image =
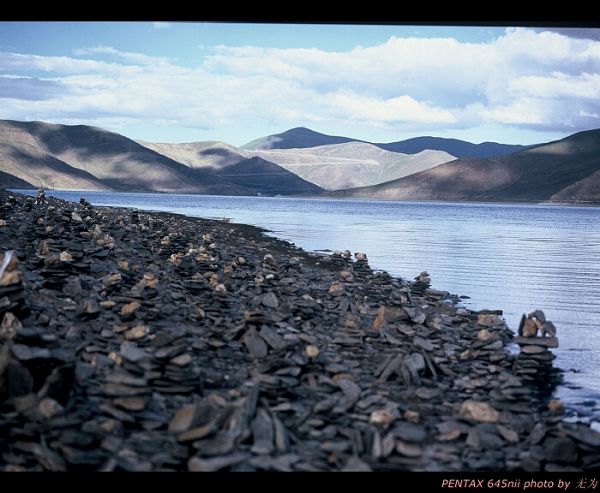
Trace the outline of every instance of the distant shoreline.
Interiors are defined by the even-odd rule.
[[[180,195],[216,197],[237,197],[260,198],[304,199],[342,201],[369,201],[380,202],[415,203],[440,204],[472,204],[521,205],[556,206],[590,207],[591,208],[600,207],[600,202],[590,202],[576,201],[568,202],[512,200],[508,199],[504,200],[495,199],[491,200],[484,200],[480,199],[476,200],[419,199],[409,200],[405,199],[401,200],[397,199],[358,197],[334,197],[325,195],[232,195],[210,194],[184,193],[161,191],[138,191],[116,190],[112,191],[100,190],[56,189],[45,189],[49,192],[79,192],[83,193],[90,192],[96,193],[139,194]],[[17,193],[28,193],[35,192],[37,188],[25,189],[4,189],[0,187],[0,190],[5,190]]]

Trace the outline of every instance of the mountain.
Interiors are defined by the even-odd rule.
[[[320,133],[304,127],[297,127],[281,133],[260,138],[241,146],[241,149],[246,150],[288,149],[295,148],[303,148],[350,142],[356,140],[350,138],[339,136],[332,136]]]
[[[0,189],[31,189],[36,187],[31,184],[6,172],[0,171]]]
[[[299,178],[277,165],[239,156],[226,166],[223,156],[230,151],[213,146],[204,153],[221,162],[218,166],[190,166],[116,133],[93,127],[81,125],[72,126],[51,124],[43,122],[21,122],[0,120],[0,169],[35,186],[42,185],[59,189],[114,190],[133,191],[154,191],[232,195],[319,193],[320,188]]]
[[[490,157],[508,154],[526,149],[532,146],[501,144],[493,142],[485,142],[477,145],[463,140],[432,137],[419,137],[391,143],[375,143],[339,136],[332,136],[324,134],[302,127],[297,127],[279,134],[272,135],[255,140],[242,146],[241,149],[248,150],[262,150],[300,148],[309,148],[319,146],[352,142],[361,142],[371,144],[387,151],[409,154],[415,154],[425,150],[433,150],[442,151],[456,157]]]
[[[166,191],[184,193],[228,193],[239,194],[248,193],[247,189],[238,186],[209,172],[195,170],[144,147],[121,135],[98,128],[81,125],[72,126],[33,122],[0,121],[0,162],[3,169],[16,176],[38,185],[43,181],[45,185],[53,184],[56,188],[79,189],[109,189],[133,191]],[[5,161],[10,164],[7,170]]]
[[[579,202],[600,200],[600,129],[578,133],[563,139],[504,156],[489,158],[461,158],[403,178],[372,186],[336,191],[327,194],[333,197],[358,197],[403,200],[487,200],[510,201],[564,201]]]
[[[270,195],[318,194],[324,190],[320,187],[298,176],[284,167],[257,156],[248,155],[232,146],[219,142],[200,142],[176,144],[160,143],[151,143],[139,140],[139,143],[161,154],[169,157],[194,169],[209,171],[238,185],[246,187],[250,187],[258,193]]]
[[[479,144],[474,144],[470,142],[454,139],[425,136],[389,143],[379,143],[374,145],[390,151],[412,154],[420,152],[426,149],[443,151],[457,157],[491,157],[509,154],[527,149],[532,146],[502,144],[493,142],[486,142]]]
[[[299,176],[328,190],[334,190],[375,184],[409,175],[455,159],[454,157],[444,152],[427,150],[416,154],[410,155],[387,151],[368,143],[354,141],[345,143],[303,148],[249,151],[240,151],[247,155],[254,155],[278,164]]]

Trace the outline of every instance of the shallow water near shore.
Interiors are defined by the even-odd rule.
[[[232,222],[251,224],[268,229],[270,234],[289,241],[309,251],[331,251],[340,248],[366,252],[371,266],[411,280],[423,269],[430,273],[434,288],[470,296],[461,303],[471,309],[502,309],[509,327],[516,331],[522,313],[542,308],[558,328],[561,347],[553,352],[558,356],[554,364],[565,371],[563,384],[557,389],[556,396],[564,401],[574,417],[600,419],[600,208],[575,206],[414,202],[389,202],[365,200],[335,200],[91,192],[49,191],[50,195],[74,201],[84,197],[95,205],[109,205],[170,212],[209,218],[230,218]],[[32,195],[36,191],[21,191]]]

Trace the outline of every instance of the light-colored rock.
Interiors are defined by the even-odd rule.
[[[370,424],[379,425],[385,428],[389,427],[390,424],[394,421],[394,417],[388,410],[384,409],[380,409],[372,412],[369,419]]]
[[[538,327],[533,320],[528,318],[524,322],[522,326],[522,336],[525,337],[536,337],[538,333]]]
[[[498,316],[494,314],[479,314],[477,317],[477,324],[484,326],[489,327],[497,326],[502,324],[502,320]]]
[[[526,354],[540,354],[546,352],[547,350],[546,348],[541,346],[535,345],[526,345],[521,347],[521,351]]]
[[[138,309],[142,306],[140,302],[136,301],[134,301],[123,305],[123,306],[120,312],[121,316],[125,317],[129,317],[133,316]]]
[[[170,363],[180,367],[182,367],[186,366],[190,364],[192,360],[192,356],[188,353],[184,353],[170,360]]]
[[[146,325],[137,325],[125,333],[125,340],[137,340],[142,338],[149,334],[150,328]]]
[[[499,421],[500,415],[498,411],[485,402],[481,402],[470,400],[466,400],[461,406],[459,413],[459,417],[484,423],[496,423]]]
[[[477,334],[477,339],[481,341],[485,341],[489,340],[492,336],[492,334],[486,329],[481,329]]]
[[[337,281],[334,281],[330,286],[328,292],[333,296],[340,296],[344,293],[345,289],[343,284]]]
[[[50,419],[64,411],[64,408],[55,400],[51,398],[46,397],[39,402],[37,409],[39,414],[45,419]]]
[[[0,338],[8,341],[14,339],[16,335],[16,331],[23,327],[19,319],[11,312],[7,312],[4,316],[0,325]]]
[[[562,401],[558,399],[553,399],[548,402],[547,406],[550,411],[557,412],[562,411],[564,408]]]
[[[317,357],[319,353],[320,352],[318,347],[314,345],[307,345],[305,351],[306,353],[309,358],[313,359]]]

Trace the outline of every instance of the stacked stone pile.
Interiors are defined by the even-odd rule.
[[[542,391],[550,391],[560,380],[560,373],[551,364],[556,357],[549,349],[558,347],[559,343],[555,325],[545,317],[543,311],[537,310],[527,315],[523,314],[518,331],[518,335],[513,341],[519,345],[521,349],[514,366],[514,373],[526,382],[534,384]]]

